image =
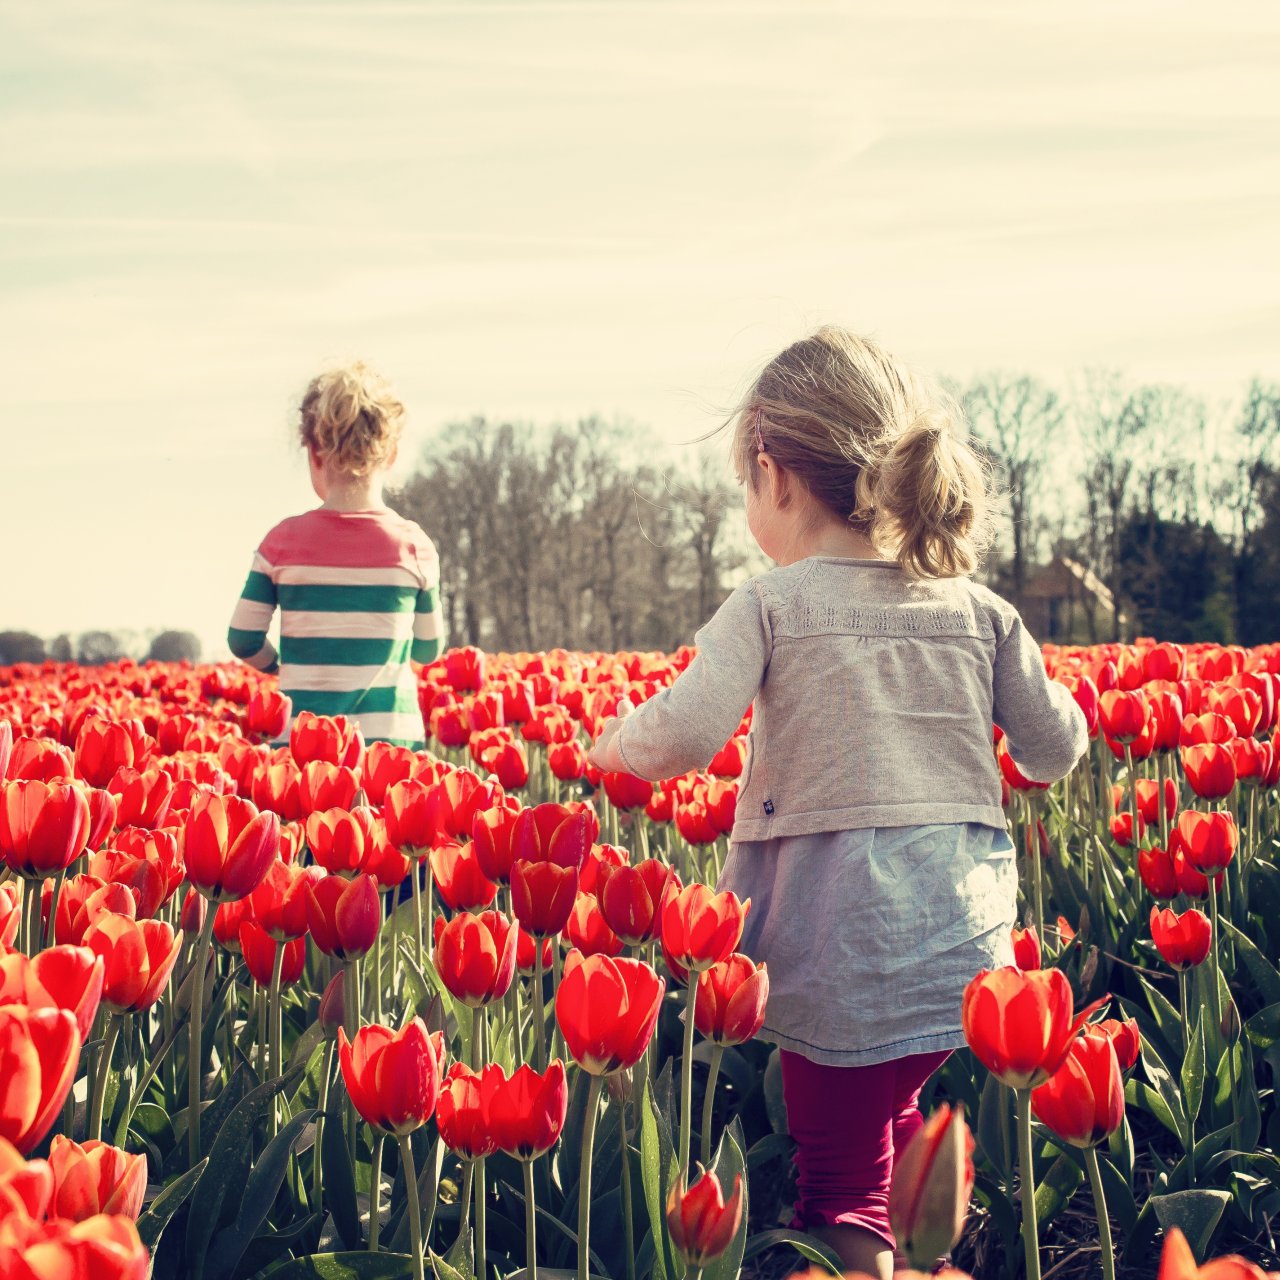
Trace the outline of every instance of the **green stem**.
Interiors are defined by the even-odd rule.
[[[381,1183],[381,1173],[383,1152],[386,1135],[384,1131],[377,1129],[373,1144],[370,1177],[370,1209],[368,1251],[374,1253],[379,1252]],[[406,1184],[407,1195],[410,1190]]]
[[[349,1043],[353,1043],[360,1025],[358,969],[358,961],[349,960],[344,963],[343,980],[343,997],[344,1031]],[[359,1122],[354,1105],[348,1092],[346,1105],[348,1150],[352,1168],[356,1167],[357,1135]]]
[[[424,1280],[424,1267],[421,1212],[417,1186],[417,1180],[410,1136],[400,1135],[399,1142],[404,1172],[411,1242],[411,1253],[413,1265],[413,1280]]]
[[[380,924],[375,936],[373,962],[374,969],[373,992],[373,1020],[377,1023],[381,1024],[383,1020],[383,952],[381,912],[383,899],[379,895]]]
[[[98,1058],[87,1135],[89,1140],[97,1140],[101,1138],[102,1118],[107,1081],[110,1074],[112,1057],[124,1015],[112,1012],[108,1018],[104,1044]]]
[[[477,1277],[484,1277],[487,1245],[485,1177],[485,1161],[483,1157],[475,1162],[474,1191],[474,1210],[476,1243],[475,1268]],[[486,1051],[485,1036],[486,1024],[484,1006],[472,1009],[472,1047],[473,1070],[478,1074],[483,1072]]]
[[[414,926],[416,959],[419,969],[424,968],[423,916],[421,886],[421,863],[415,860],[412,876],[412,893],[414,913]]]
[[[688,1181],[692,1126],[692,1058],[694,1039],[696,997],[698,974],[691,971],[688,976],[687,993],[681,1072],[680,1144],[678,1168]]]
[[[470,1160],[463,1160],[463,1179],[458,1199],[459,1207],[459,1226],[458,1237],[459,1241],[464,1240],[469,1232],[471,1217],[471,1203],[473,1194],[474,1162]]]
[[[322,1204],[323,1182],[322,1140],[326,1121],[325,1112],[327,1108],[336,1050],[336,1041],[332,1039],[327,1042],[324,1060],[322,1077],[320,1081],[313,1153],[313,1204],[318,1208]]]
[[[201,1100],[203,1076],[203,1004],[205,971],[211,947],[217,904],[206,899],[204,918],[196,944],[193,963],[189,1029],[188,1078],[188,1163],[191,1168],[199,1161],[201,1149]]]
[[[1219,914],[1215,873],[1209,873],[1208,879],[1212,934],[1209,956],[1211,965],[1211,1007],[1217,1034],[1222,1035],[1222,1015],[1219,962]]]
[[[577,1280],[589,1280],[589,1230],[591,1191],[592,1158],[595,1128],[600,1095],[603,1084],[603,1076],[591,1075],[582,1135],[578,1215],[578,1257]]]
[[[553,940],[552,957],[552,1006],[554,1011],[561,979],[562,967],[562,959],[558,940]],[[552,1024],[550,1058],[563,1057],[562,1040],[559,1030],[557,1020],[553,1017]]]
[[[535,935],[534,1010],[533,1047],[535,1068],[541,1075],[547,1068],[546,1017],[544,989],[543,950],[543,939]]]
[[[1109,1220],[1096,1149],[1091,1146],[1084,1149],[1085,1159],[1089,1174],[1099,1232],[1103,1276],[1103,1280],[1115,1280],[1115,1261]]]
[[[709,1167],[711,1148],[711,1136],[713,1120],[713,1106],[718,1075],[724,1050],[723,1046],[717,1043],[713,1048],[708,1078],[705,1091],[702,1116],[701,1143],[701,1161],[704,1166]]]
[[[114,1146],[124,1148],[129,1127],[134,1113],[147,1089],[159,1071],[176,1039],[182,1023],[170,1023],[160,1046],[150,1057],[145,1069],[130,1095],[128,1102],[115,1131]]]
[[[1038,1235],[1035,1200],[1034,1168],[1030,1109],[1031,1089],[1024,1088],[1016,1090],[1018,1118],[1019,1162],[1022,1208],[1022,1229],[1026,1266],[1026,1280],[1040,1280],[1041,1273],[1038,1246]]]
[[[630,1156],[627,1122],[627,1102],[621,1096],[618,1100],[619,1116],[619,1132],[621,1147],[621,1185],[626,1267],[625,1280],[636,1280],[635,1271],[635,1253]]]
[[[533,1164],[531,1160],[522,1161],[524,1179],[526,1232],[526,1280],[537,1280],[536,1218]],[[627,1254],[630,1258],[630,1248]]]
[[[44,947],[53,946],[55,935],[55,921],[59,900],[66,876],[66,870],[58,872],[53,879],[49,916],[45,926],[44,935]]]

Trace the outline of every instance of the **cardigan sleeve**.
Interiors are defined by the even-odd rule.
[[[278,603],[273,568],[259,550],[255,556],[228,629],[227,642],[232,655],[260,671],[273,672],[278,669],[277,652],[266,636]]]
[[[694,638],[699,652],[690,665],[671,685],[628,715],[617,732],[617,749],[630,772],[653,781],[673,777],[707,765],[733,735],[761,685],[771,657],[772,637],[767,611],[752,580],[738,587]]]

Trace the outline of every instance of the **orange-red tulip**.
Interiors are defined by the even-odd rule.
[[[700,1268],[722,1255],[729,1247],[741,1224],[743,1210],[742,1174],[736,1174],[733,1193],[726,1204],[720,1180],[715,1173],[706,1172],[686,1191],[683,1170],[669,1193],[666,1208],[666,1219],[673,1247],[690,1266]]]
[[[75,1019],[82,1040],[87,1040],[99,1005],[104,979],[104,963],[92,950],[81,946],[55,945],[44,949],[31,959],[18,952],[0,954],[0,1005],[14,1004],[33,1009],[56,1008],[69,1011]]]
[[[663,949],[682,969],[691,972],[700,972],[710,968],[732,953],[740,940],[750,901],[742,902],[731,892],[715,893],[704,884],[694,883],[668,896],[662,912],[661,934]]]
[[[655,940],[662,928],[662,909],[668,898],[680,889],[680,881],[673,868],[656,858],[649,858],[634,866],[600,867],[597,894],[601,912],[612,931],[627,945],[639,945]]]
[[[1031,925],[1024,929],[1012,928],[1012,941],[1015,965],[1021,970],[1035,970],[1042,967],[1042,954],[1040,941],[1035,926]]]
[[[16,1005],[0,1005],[0,1137],[12,1143],[20,1152],[27,1153],[42,1140],[55,1119],[74,1082],[82,1040],[73,1014],[62,1008],[28,1008]]]
[[[430,861],[433,877],[441,899],[453,911],[472,910],[490,905],[497,896],[497,885],[484,875],[472,843],[461,844],[449,842],[437,846],[431,850]]]
[[[305,967],[306,943],[302,936],[280,943],[256,922],[245,920],[240,923],[239,936],[240,950],[251,978],[259,987],[270,988],[277,952],[282,948],[280,983],[282,987],[292,985],[301,979]]]
[[[975,1145],[964,1119],[963,1109],[944,1104],[930,1115],[894,1161],[889,1201],[890,1222],[900,1252],[917,1265],[929,1266],[950,1251],[962,1232],[975,1177],[972,1155]]]
[[[148,920],[138,922],[124,915],[105,914],[99,916],[84,933],[84,945],[103,958],[104,980],[102,999],[115,1013],[135,1012],[151,1007],[161,996],[176,963],[182,942],[167,922]]]
[[[79,1144],[59,1134],[53,1138],[49,1155],[49,1164],[54,1176],[53,1216],[76,1221],[83,1221],[98,1214],[119,1214],[135,1222],[141,1210],[147,1183],[146,1156],[130,1154],[105,1142],[94,1140]]]
[[[584,956],[599,955],[621,956],[625,945],[610,928],[600,911],[595,896],[585,892],[579,892],[564,930],[566,940]]]
[[[262,882],[279,851],[280,823],[276,813],[260,813],[255,805],[238,797],[206,794],[194,804],[185,822],[183,845],[187,876],[193,887],[206,897],[219,902],[233,901],[246,897]]]
[[[360,868],[365,855],[365,825],[348,809],[334,808],[309,814],[304,825],[307,844],[316,863],[329,872],[336,874],[350,873]]]
[[[1197,796],[1206,799],[1219,799],[1230,795],[1236,784],[1237,776],[1234,754],[1228,744],[1204,743],[1183,748],[1181,755],[1183,767],[1188,783]]]
[[[1197,910],[1191,909],[1181,914],[1167,908],[1162,910],[1153,907],[1150,916],[1150,929],[1153,941],[1162,958],[1175,970],[1183,971],[1203,963],[1207,957],[1212,944],[1212,925],[1209,917]]]
[[[0,1220],[0,1274],[21,1280],[118,1280],[146,1280],[150,1269],[149,1254],[139,1237],[136,1225],[125,1216],[117,1214],[92,1217],[76,1224],[60,1218],[39,1222],[18,1214]]]
[[[518,1160],[534,1160],[552,1148],[562,1132],[566,1117],[568,1094],[564,1064],[557,1058],[541,1075],[527,1064],[519,1066],[509,1079],[499,1078],[495,1092],[489,1102],[489,1123],[497,1147]]]
[[[1188,809],[1178,819],[1177,832],[1183,844],[1187,861],[1197,870],[1207,876],[1225,869],[1233,859],[1237,846],[1238,834],[1234,819],[1229,813],[1218,811],[1209,814]]]
[[[44,1219],[53,1196],[54,1184],[53,1173],[46,1160],[26,1160],[10,1142],[0,1137],[0,1222],[13,1214],[36,1220]]]
[[[338,1034],[341,1071],[353,1105],[369,1125],[400,1137],[424,1125],[434,1112],[440,1081],[438,1053],[422,1019],[416,1016],[399,1032],[378,1024],[362,1027],[350,1043],[341,1027]]]
[[[569,952],[555,1004],[556,1019],[572,1057],[591,1075],[608,1075],[636,1064],[652,1037],[666,984],[648,965],[640,961],[598,955],[583,959],[575,952]]]
[[[11,869],[21,876],[40,879],[66,869],[87,847],[90,834],[90,808],[84,789],[76,784],[60,782],[17,781],[6,783],[0,790],[0,856]]]
[[[1199,1267],[1182,1231],[1176,1225],[1166,1232],[1157,1280],[1266,1280],[1277,1273],[1266,1273],[1260,1267],[1238,1255],[1228,1255],[1211,1260]]]
[[[562,932],[573,909],[578,888],[579,874],[576,867],[562,867],[553,862],[518,860],[512,864],[511,892],[513,912],[520,924],[534,937],[546,938]]]
[[[743,1044],[758,1034],[764,1022],[769,989],[767,969],[763,963],[758,964],[743,953],[735,953],[698,975],[695,1008],[695,1027],[705,1038],[722,1045]]]
[[[504,913],[488,911],[477,916],[463,911],[446,923],[437,918],[433,960],[442,982],[454,997],[473,1009],[481,1007],[505,996],[514,977],[516,960],[517,927]]]
[[[17,882],[0,883],[0,948],[10,947],[16,938],[21,920],[21,895]]]
[[[504,1077],[502,1068],[496,1064],[489,1064],[479,1073],[459,1062],[449,1067],[440,1088],[435,1114],[440,1138],[448,1148],[464,1160],[476,1160],[485,1158],[497,1151],[497,1142],[491,1128],[489,1115],[492,1099]]]
[[[1072,1039],[1064,1063],[1047,1081],[1032,1091],[1031,1103],[1033,1114],[1069,1144],[1083,1148],[1094,1145],[1116,1130],[1124,1118],[1124,1085],[1115,1045],[1110,1036],[1104,1035],[1083,1035]]]
[[[339,876],[329,875],[315,881],[308,881],[308,913],[311,936],[322,951],[343,960],[364,956],[373,947],[382,919],[382,908],[376,880],[367,874],[361,874],[351,881]]]
[[[301,711],[294,720],[289,739],[289,752],[300,769],[315,761],[353,769],[359,767],[364,751],[363,739],[359,728],[343,716],[332,717],[317,715],[308,711]]]
[[[299,806],[303,815],[334,808],[347,809],[352,808],[359,785],[357,775],[353,769],[319,760],[312,760],[302,767],[298,787]]]
[[[260,740],[269,741],[281,738],[288,726],[292,710],[291,699],[277,689],[259,689],[250,699],[246,706],[244,727],[247,733]]]

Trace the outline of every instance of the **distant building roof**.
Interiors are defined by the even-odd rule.
[[[1074,559],[1057,555],[1048,565],[1032,574],[1023,593],[1026,598],[1069,598],[1078,599],[1085,594],[1091,595],[1103,609],[1114,613],[1115,606],[1111,591],[1094,572]]]

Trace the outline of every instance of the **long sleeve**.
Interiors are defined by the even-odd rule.
[[[272,567],[260,553],[255,553],[253,563],[231,621],[227,635],[228,646],[235,657],[260,671],[273,672],[278,669],[277,652],[266,636],[277,605],[277,596]]]
[[[416,555],[422,582],[416,600],[412,643],[410,656],[412,661],[423,664],[433,662],[443,652],[445,635],[440,602],[440,568],[437,550],[425,533],[417,529],[420,540]]]
[[[674,683],[628,715],[617,734],[618,751],[630,772],[652,780],[674,777],[707,765],[737,729],[761,685],[771,657],[772,639],[767,613],[751,581],[737,588],[694,638],[699,654]]]
[[[1086,719],[1066,687],[1048,678],[1041,651],[1015,611],[1010,610],[1005,635],[998,639],[993,674],[993,720],[1005,732],[1009,753],[1024,775],[1036,782],[1054,782],[1068,773],[1089,747]]]

